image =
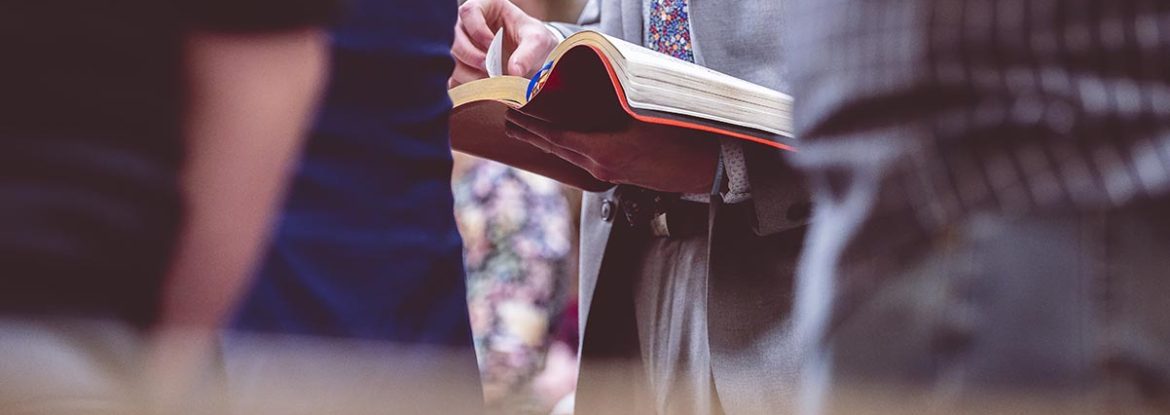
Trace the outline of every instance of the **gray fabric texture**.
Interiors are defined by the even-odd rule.
[[[832,317],[806,371],[802,400],[805,414],[996,414],[1000,413],[1149,414],[1170,412],[1170,326],[1164,317],[1170,314],[1170,289],[1165,252],[1170,248],[1170,221],[1164,217],[1170,202],[1141,203],[1122,209],[1087,211],[1069,210],[1012,218],[994,213],[975,213],[930,241],[922,253],[905,258],[904,265],[882,275],[873,275],[867,262],[847,261],[827,274],[851,289],[838,291]],[[867,225],[858,235],[871,243],[882,238],[882,233]]]
[[[1114,413],[1167,412],[1167,340],[1164,313],[1150,298],[1166,295],[1166,228],[1164,199],[1170,180],[1170,28],[1170,4],[1156,1],[794,0],[786,34],[802,149],[795,162],[809,174],[817,207],[798,281],[795,330],[816,352],[803,373],[800,403],[803,413]]]
[[[620,222],[604,220],[600,207],[608,203],[621,204],[620,196],[611,193],[585,202],[584,220],[597,222],[583,229],[585,241],[606,245],[605,261],[587,261],[597,268],[595,284],[582,284],[582,295],[592,299],[583,333],[581,375],[578,392],[578,410],[582,413],[758,414],[783,412],[790,404],[797,369],[789,315],[793,297],[793,277],[804,234],[803,228],[764,237],[755,234],[749,205],[722,205],[716,196],[706,233],[680,238],[657,238]]]
[[[681,414],[712,415],[721,413],[715,392],[707,327],[707,252],[705,248],[707,236],[706,232],[699,235],[682,238],[652,238],[645,242],[646,255],[641,256],[642,263],[635,265],[634,308],[641,354],[654,407],[659,414]]]
[[[881,209],[912,210],[927,227],[938,228],[963,219],[966,212],[994,210],[1013,215],[1064,207],[1094,209],[1123,206],[1138,199],[1170,192],[1170,27],[1170,3],[1144,0],[1042,0],[987,2],[969,0],[901,1],[798,0],[793,3],[787,35],[797,102],[796,128],[803,141],[799,161],[810,173],[842,175],[841,183],[858,182],[860,175],[880,174],[903,193]],[[867,162],[878,169],[863,170]]]

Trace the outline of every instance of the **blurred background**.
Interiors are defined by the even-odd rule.
[[[457,222],[464,240],[470,314],[488,414],[528,414],[571,413],[577,373],[577,247],[581,194],[554,181],[493,162],[455,153],[453,184]],[[529,14],[546,21],[574,22],[586,0],[511,0]]]

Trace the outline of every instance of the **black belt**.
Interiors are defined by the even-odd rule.
[[[616,201],[605,201],[611,213],[604,212],[608,208],[603,205],[603,214],[612,218],[620,213],[618,221],[636,229],[642,229],[657,237],[671,237],[675,238],[699,235],[707,230],[709,219],[709,204],[682,200],[676,195],[647,190],[623,185],[616,193]]]

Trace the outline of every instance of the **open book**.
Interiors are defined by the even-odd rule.
[[[613,186],[593,178],[588,172],[540,149],[505,136],[505,114],[511,108],[562,126],[567,130],[592,131],[621,128],[631,122],[649,123],[704,132],[715,139],[734,139],[785,150],[793,150],[791,115],[792,99],[784,94],[593,31],[583,31],[569,37],[554,49],[546,66],[533,80],[508,75],[470,82],[448,91],[455,107],[451,115],[451,140],[455,150],[537,173],[585,190],[598,191]]]

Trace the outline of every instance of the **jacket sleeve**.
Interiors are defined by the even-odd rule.
[[[584,7],[580,16],[576,24],[562,23],[548,23],[549,28],[560,34],[562,38],[568,37],[574,33],[584,30],[597,30],[600,28],[601,14],[600,0],[589,0]]]
[[[755,221],[755,232],[763,237],[807,225],[810,219],[812,207],[809,193],[803,176],[792,165],[785,151],[753,145],[751,150],[745,150],[744,155],[751,187],[751,195],[756,216]]]

